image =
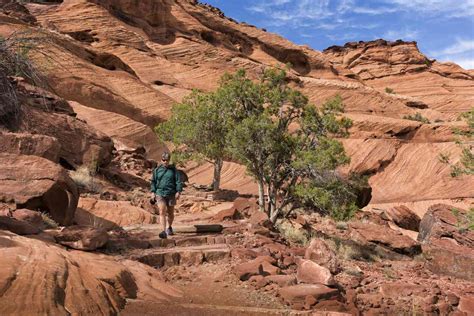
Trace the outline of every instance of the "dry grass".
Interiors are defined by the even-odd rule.
[[[35,34],[25,31],[16,32],[6,38],[0,37],[0,125],[4,125],[8,128],[14,128],[18,123],[21,117],[21,105],[19,100],[14,82],[11,77],[23,77],[30,83],[37,86],[41,86],[45,82],[40,73],[32,63],[29,58],[29,52],[35,49],[39,43],[46,41],[45,35],[41,33]]]
[[[284,221],[277,225],[277,228],[281,235],[286,239],[291,242],[303,245],[304,246],[308,245],[311,239],[311,235],[308,232],[301,228],[294,227],[290,222]]]
[[[81,188],[88,192],[95,193],[102,193],[103,189],[100,183],[95,179],[94,174],[90,169],[90,168],[86,166],[82,166],[76,170],[69,172],[70,176],[77,185]]]
[[[59,225],[55,220],[51,218],[50,214],[43,212],[42,211],[41,215],[44,225],[45,223],[46,228],[52,228],[54,229],[59,227]]]

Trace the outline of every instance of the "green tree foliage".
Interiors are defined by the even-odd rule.
[[[285,70],[275,69],[266,70],[257,82],[248,78],[244,70],[240,70],[233,74],[227,74],[222,77],[219,88],[213,93],[194,92],[180,104],[173,106],[171,119],[156,128],[156,132],[163,141],[172,141],[179,148],[178,152],[186,159],[204,158],[214,163],[215,167],[214,188],[218,188],[222,160],[229,159],[245,165],[249,174],[255,178],[259,188],[259,203],[262,210],[267,212],[273,222],[284,212],[289,212],[297,206],[307,206],[339,219],[346,219],[354,213],[356,196],[354,186],[350,183],[342,180],[336,171],[337,166],[350,162],[341,144],[333,136],[345,137],[352,121],[339,116],[343,110],[342,99],[338,96],[318,108],[309,102],[307,97],[300,92],[290,87]]]
[[[226,155],[225,137],[229,126],[227,121],[228,115],[220,109],[214,93],[205,93],[198,91],[194,91],[190,96],[184,99],[182,103],[177,104],[173,106],[171,118],[166,122],[159,125],[154,129],[161,140],[172,142],[179,147],[175,152],[175,159],[179,163],[183,163],[191,159],[196,160],[206,160],[214,164],[214,176],[212,185],[215,190],[218,190],[220,185],[220,175],[224,159]]]
[[[212,186],[214,190],[218,190],[220,186],[221,171],[224,160],[232,158],[228,150],[228,134],[234,126],[253,113],[263,110],[263,95],[260,85],[256,84],[247,78],[244,70],[240,70],[233,74],[225,74],[221,79],[219,88],[214,92],[207,93],[195,91],[181,103],[173,106],[171,119],[157,126],[155,130],[159,138],[164,141],[172,141],[177,147],[174,157],[183,163],[190,160],[208,161],[214,164],[214,174]]]
[[[350,189],[340,178],[335,170],[338,166],[350,162],[345,153],[342,144],[331,136],[345,136],[351,124],[350,120],[338,116],[343,110],[342,100],[339,96],[327,102],[319,109],[309,102],[307,97],[300,92],[291,88],[286,80],[286,71],[271,69],[266,71],[259,83],[252,83],[246,88],[252,91],[259,91],[258,99],[254,100],[246,90],[242,91],[245,101],[240,101],[239,105],[250,104],[254,105],[243,111],[249,114],[229,132],[229,148],[234,158],[245,165],[250,174],[254,176],[259,186],[259,201],[262,209],[268,213],[273,223],[286,208],[288,212],[298,204],[306,203],[328,214],[335,215],[331,212],[346,212],[347,216],[340,216],[345,218],[352,214],[355,206],[355,198]],[[267,201],[263,200],[266,193]]]

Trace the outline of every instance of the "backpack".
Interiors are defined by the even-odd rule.
[[[176,173],[180,179],[183,184],[183,188],[184,187],[188,186],[185,184],[190,181],[189,180],[188,176],[183,170],[175,168],[176,172]]]

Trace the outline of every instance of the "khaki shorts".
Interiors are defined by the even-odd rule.
[[[176,204],[176,199],[174,195],[172,196],[167,196],[163,197],[163,196],[156,195],[156,198],[157,204],[162,203],[164,203],[167,207],[171,206],[175,206]]]

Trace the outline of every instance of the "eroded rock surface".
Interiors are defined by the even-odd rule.
[[[26,238],[0,230],[0,291],[0,313],[4,315],[25,314],[34,315],[43,314],[66,315],[72,314],[107,315],[116,315],[124,308],[127,299],[145,299],[160,302],[165,302],[181,295],[177,290],[163,282],[158,272],[137,262],[126,261],[120,262],[106,256],[75,251],[67,251],[60,247],[36,240]],[[29,302],[21,305],[17,302]],[[42,299],[32,299],[38,297]]]
[[[63,168],[46,159],[35,156],[20,155],[0,153],[0,198],[2,202],[14,202],[19,207],[48,212],[55,221],[63,225],[70,225],[73,221],[79,197],[76,185],[71,179]]]

